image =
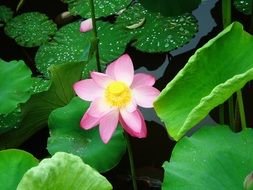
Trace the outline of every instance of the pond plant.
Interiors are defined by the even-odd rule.
[[[68,0],[42,1],[18,0],[1,2],[0,9],[1,48],[0,55],[0,190],[102,190],[119,189],[208,190],[253,190],[253,129],[252,110],[253,48],[253,0],[177,0],[159,0],[155,2],[150,0]],[[211,1],[215,7],[205,12],[212,15],[217,24],[203,35],[199,20],[203,16],[194,14]],[[187,49],[195,39],[199,45]],[[210,20],[203,20],[206,28]],[[173,63],[178,59],[180,63]]]

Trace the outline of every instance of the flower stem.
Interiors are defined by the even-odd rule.
[[[231,0],[222,0],[222,14],[223,28],[226,28],[230,23],[231,25]]]
[[[97,34],[96,18],[95,15],[94,1],[93,0],[89,0],[90,9],[91,13],[92,22],[94,37],[95,41],[94,39],[95,54],[96,58],[97,70],[99,72],[101,72],[101,68],[99,56],[99,46],[98,48],[99,40]]]
[[[127,144],[128,153],[130,164],[131,172],[131,176],[133,185],[133,189],[136,190],[137,190],[136,176],[135,171],[134,162],[132,150],[130,142],[129,136],[125,131],[125,137]]]
[[[241,126],[243,130],[246,130],[247,129],[246,125],[246,121],[244,109],[243,100],[241,90],[240,90],[238,91],[237,92],[237,98],[239,109],[240,116],[241,120]]]
[[[231,129],[233,130],[235,129],[235,125],[234,127],[235,122],[233,121],[235,121],[235,117],[234,113],[235,113],[234,103],[234,99],[233,94],[228,100],[229,117],[229,121]]]

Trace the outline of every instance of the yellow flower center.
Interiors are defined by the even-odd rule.
[[[109,84],[105,91],[105,94],[106,100],[111,106],[122,107],[126,106],[130,101],[131,99],[131,93],[129,87],[127,86],[122,82],[113,82]]]

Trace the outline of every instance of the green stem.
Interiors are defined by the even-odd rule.
[[[97,34],[96,18],[95,15],[94,1],[93,0],[89,0],[89,2],[91,13],[92,22],[94,37],[95,41],[94,39],[95,52],[96,60],[97,68],[98,72],[101,72],[101,68],[99,56],[99,46],[98,48],[99,40]]]
[[[131,172],[132,181],[133,185],[133,189],[136,190],[137,190],[136,176],[135,171],[134,162],[132,150],[130,142],[129,136],[125,131],[125,137],[126,139],[128,152],[130,164]]]
[[[235,118],[234,113],[235,113],[234,109],[235,111],[234,106],[234,102],[233,95],[229,98],[228,102],[229,116],[229,120],[230,126],[234,132],[235,128],[234,124],[235,126],[235,124],[234,120],[235,122]]]
[[[241,120],[241,126],[243,130],[246,130],[247,129],[246,125],[246,121],[244,109],[243,100],[241,90],[240,90],[238,91],[237,92],[237,98],[239,109],[240,116]]]
[[[224,124],[225,120],[224,122],[224,104],[221,104],[219,107],[219,118],[220,124]]]
[[[223,24],[223,28],[226,28],[230,23],[231,25],[231,0],[222,0],[222,16]]]

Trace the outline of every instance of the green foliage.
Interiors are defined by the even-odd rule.
[[[12,149],[8,149],[10,150],[6,150],[0,151],[0,189],[3,190],[12,190],[16,189],[17,186],[22,177],[26,171],[35,166],[38,165],[38,160],[35,158],[30,154],[24,151]]]
[[[98,29],[99,45],[99,50],[101,62],[105,65],[105,64],[110,62],[116,59],[122,55],[125,51],[127,45],[131,40],[131,36],[127,31],[123,30],[120,26],[107,23],[103,22],[97,22]]]
[[[79,31],[80,26],[80,22],[74,22],[63,27],[58,31],[56,33],[54,37],[51,41],[44,44],[39,48],[35,58],[36,66],[40,72],[42,72],[45,76],[49,77],[48,68],[52,65],[56,65],[65,63],[70,62],[74,62],[87,61],[91,45],[91,41],[92,37],[91,35],[87,35]]]
[[[96,17],[99,17],[111,15],[116,13],[125,8],[126,8],[126,6],[130,4],[131,0],[102,0],[104,1],[98,0],[94,0],[94,4]],[[91,16],[90,11],[89,0],[63,0],[63,2],[68,3],[69,6],[68,7],[69,11],[74,15],[79,15],[83,17],[84,18],[90,18]]]
[[[51,66],[49,70],[52,76],[51,85],[48,91],[46,91],[33,95],[26,104],[24,104],[21,108],[23,116],[20,128],[18,128],[9,132],[0,135],[0,149],[8,147],[15,147],[19,145],[30,137],[35,133],[47,125],[48,117],[52,110],[63,106],[67,104],[75,95],[72,86],[76,81],[80,80],[83,66],[83,63],[69,63],[56,66]]]
[[[4,25],[4,23],[5,23],[10,20],[13,16],[13,12],[10,8],[3,5],[0,5],[0,27]]]
[[[154,104],[157,114],[164,122],[169,133],[175,140],[179,140],[185,133],[199,122],[214,108],[228,99],[232,94],[240,89],[249,81],[253,79],[253,55],[251,52],[253,48],[253,37],[244,31],[242,25],[239,23],[233,23],[218,35],[218,36],[211,40],[196,52],[189,60],[187,64],[167,86],[163,90]]]
[[[18,104],[26,102],[30,97],[31,94],[30,89],[32,85],[32,79],[31,74],[32,74],[30,70],[25,64],[23,61],[16,61],[6,62],[0,59],[0,106],[0,114],[7,114],[11,112],[16,108]]]
[[[57,29],[56,24],[54,23],[50,20],[48,20],[48,17],[44,14],[37,12],[31,12],[27,13],[24,13],[12,19],[6,24],[5,29],[5,33],[10,37],[14,39],[19,45],[27,47],[32,47],[39,46],[46,42],[50,39],[50,37],[54,35]]]
[[[234,0],[234,5],[238,11],[239,11],[247,15],[250,15],[252,12],[252,0]]]
[[[77,156],[70,154],[60,152],[55,154],[52,158],[42,160],[38,166],[33,168],[26,172],[18,186],[16,190],[64,190],[111,190],[112,188],[111,184],[107,180],[106,178],[101,175],[95,170],[88,165],[84,164],[81,159]]]
[[[12,129],[18,128],[21,122],[21,110],[19,107],[17,108],[13,111],[7,114],[0,114],[0,134],[1,134],[8,131]]]
[[[124,153],[126,148],[125,140],[122,131],[119,126],[112,138],[108,144],[104,144],[101,139],[99,134],[98,127],[90,130],[85,130],[80,127],[80,121],[83,115],[88,108],[89,104],[77,97],[76,97],[65,107],[54,110],[50,115],[49,119],[50,137],[48,140],[48,149],[51,154],[62,151],[74,154],[80,156],[84,161],[86,163],[101,172],[107,171],[117,165]]]
[[[144,9],[139,3],[132,6],[120,15],[117,20],[117,24],[118,24],[125,28],[125,31],[132,35],[132,39],[134,40],[133,46],[142,51],[151,53],[158,52],[165,52],[170,51],[184,45],[185,44],[190,41],[197,31],[197,21],[192,14],[188,13],[178,16],[165,17],[160,15],[159,13],[152,13]]]
[[[177,190],[197,190],[201,189],[210,190],[236,190],[243,189],[243,184],[245,177],[253,170],[253,129],[248,129],[239,133],[234,133],[230,131],[228,127],[222,126],[213,126],[211,127],[204,127],[197,132],[191,137],[185,137],[177,143],[174,149],[169,163],[165,162],[164,166],[165,172],[163,187],[164,190],[170,189]]]
[[[47,91],[49,88],[51,84],[51,81],[49,80],[41,79],[43,78],[34,77],[33,79],[32,77],[33,83],[33,84],[31,88],[32,93],[35,94],[45,91]]]
[[[191,12],[198,7],[201,2],[201,0],[176,0],[178,1],[172,0],[157,0],[154,4],[154,1],[152,0],[139,0],[140,3],[148,10],[152,12],[158,12],[165,16],[176,16]]]

